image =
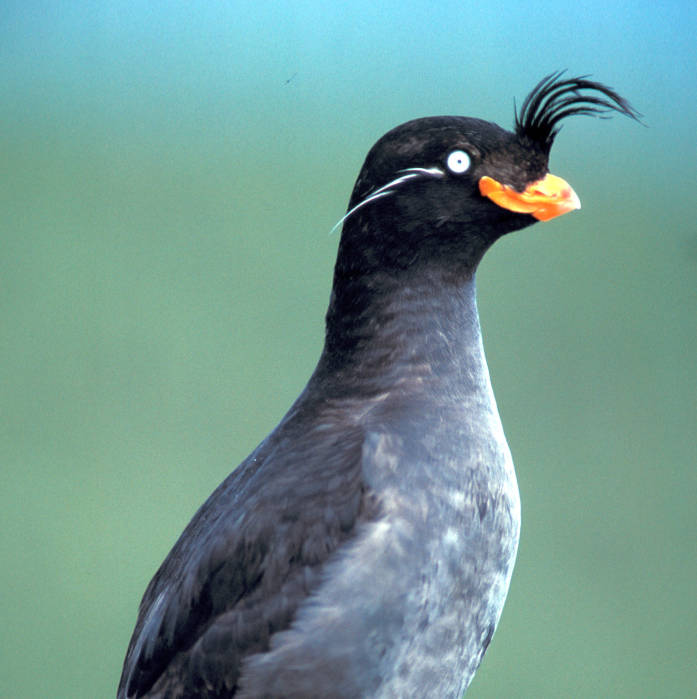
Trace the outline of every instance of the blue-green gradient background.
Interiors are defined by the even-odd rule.
[[[584,203],[581,211],[506,237],[488,254],[478,274],[481,317],[492,378],[517,469],[523,504],[523,528],[518,563],[500,626],[468,697],[686,697],[697,687],[697,230],[695,219],[697,176],[697,4],[691,1],[485,3],[463,2],[37,2],[3,2],[0,6],[0,608],[0,697],[113,697],[141,594],[156,568],[197,507],[222,478],[271,430],[303,386],[319,354],[338,235],[326,235],[342,212],[367,149],[382,133],[406,119],[435,114],[463,114],[512,125],[513,107],[543,75],[562,67],[612,84],[643,113],[647,128],[625,119],[568,121],[553,150],[551,170],[572,183]]]

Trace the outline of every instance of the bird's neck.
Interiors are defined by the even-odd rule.
[[[359,395],[377,395],[394,390],[410,393],[426,392],[457,401],[465,394],[480,393],[490,395],[489,378],[483,351],[475,294],[474,273],[459,279],[446,270],[436,267],[393,276],[385,274],[336,282],[327,316],[327,330],[325,347],[316,372],[327,390],[349,391]]]

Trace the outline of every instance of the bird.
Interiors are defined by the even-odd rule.
[[[568,77],[563,70],[543,77],[515,112],[512,132],[482,119],[458,116],[423,117],[389,130],[368,152],[343,217],[322,353],[308,383],[279,424],[204,502],[174,545],[144,593],[122,671],[117,698],[252,698],[459,697],[467,689],[492,639],[507,595],[520,537],[520,500],[514,467],[492,391],[476,304],[476,270],[485,252],[502,236],[580,208],[580,200],[568,182],[548,172],[549,154],[562,120],[572,116],[623,114],[639,121],[640,114],[615,90],[586,76]]]

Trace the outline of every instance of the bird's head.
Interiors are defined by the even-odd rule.
[[[354,277],[371,269],[403,269],[438,260],[472,273],[487,248],[501,235],[580,208],[580,200],[568,182],[548,172],[549,153],[561,121],[572,115],[603,115],[613,111],[638,119],[638,113],[611,88],[583,77],[565,78],[559,72],[545,77],[529,94],[516,114],[513,132],[481,119],[446,116],[413,120],[391,130],[372,147],[357,180],[344,222],[337,273]]]

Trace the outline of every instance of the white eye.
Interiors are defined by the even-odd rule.
[[[455,150],[448,155],[447,162],[447,166],[450,171],[456,174],[461,174],[468,170],[471,162],[468,154],[462,150]]]

